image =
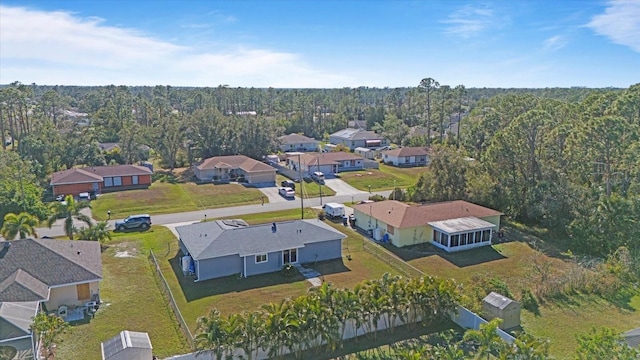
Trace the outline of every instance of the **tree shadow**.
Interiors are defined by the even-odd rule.
[[[300,281],[305,281],[304,277],[297,272],[291,276],[285,276],[279,272],[257,275],[243,278],[238,275],[234,275],[216,279],[194,282],[195,278],[191,275],[184,275],[182,271],[181,262],[182,253],[178,252],[174,257],[168,260],[188,303],[189,302],[208,297],[227,293],[247,291],[247,290],[278,285],[294,283]]]

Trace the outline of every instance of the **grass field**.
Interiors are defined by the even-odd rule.
[[[525,331],[539,337],[551,339],[550,349],[551,355],[558,359],[574,358],[576,344],[576,335],[587,332],[593,327],[611,327],[621,332],[640,327],[640,292],[622,292],[617,298],[607,299],[593,295],[571,294],[564,298],[548,300],[539,304],[539,313],[535,314],[526,310],[522,310],[522,326]],[[533,257],[541,257],[546,261],[550,262],[552,271],[559,272],[568,269],[569,265],[560,258],[543,254],[532,248],[529,243],[522,241],[514,241],[458,253],[447,254],[429,245],[420,245],[393,251],[412,265],[422,270],[429,275],[451,278],[468,286],[473,276],[496,277],[506,282],[517,299],[520,295],[519,289],[530,288]],[[507,228],[507,237],[518,238],[523,235]]]
[[[274,273],[244,278],[234,276],[194,283],[193,278],[183,276],[180,268],[177,241],[175,238],[168,248],[156,254],[165,277],[174,295],[182,313],[191,330],[195,331],[197,318],[208,314],[215,307],[224,315],[259,309],[265,303],[276,302],[286,298],[294,298],[307,292],[311,285],[298,274],[292,277],[285,277],[278,273]],[[379,278],[386,272],[398,274],[393,268],[364,251],[362,245],[363,239],[358,234],[342,225],[326,221],[348,237],[343,241],[343,258],[316,264],[313,268],[323,274],[323,280],[330,282],[339,287],[353,287],[364,280]],[[241,218],[252,224],[281,220],[290,219],[300,218],[297,209],[284,212],[271,213],[272,217],[264,214],[246,215]],[[346,255],[350,255],[351,260],[347,260]]]
[[[225,184],[221,185],[207,184],[197,185],[193,183],[172,183],[155,181],[149,189],[127,191],[103,194],[96,200],[92,201],[92,213],[94,218],[98,220],[107,220],[107,211],[111,211],[111,218],[123,218],[132,214],[160,214],[190,211],[194,210],[261,203],[262,192],[257,189],[235,184]]]
[[[380,169],[370,169],[361,171],[345,172],[340,174],[341,178],[350,185],[362,191],[368,191],[370,186],[372,191],[391,190],[394,188],[394,184],[398,187],[405,188],[416,183],[420,174],[427,170],[423,167],[411,168],[398,168],[382,164],[380,164]]]
[[[153,226],[148,232],[136,233],[114,234],[113,240],[109,242],[102,255],[103,269],[103,279],[100,284],[100,292],[103,303],[93,319],[89,322],[72,326],[72,331],[64,335],[58,347],[56,359],[63,360],[86,359],[101,359],[100,343],[124,330],[148,332],[153,346],[153,353],[161,358],[176,354],[189,352],[188,346],[161,294],[147,258],[149,247],[158,252],[165,252],[168,244],[175,240],[173,234],[165,227]],[[115,257],[116,252],[126,252],[126,257]]]

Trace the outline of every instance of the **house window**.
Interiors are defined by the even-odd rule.
[[[466,233],[464,233],[460,235],[460,246],[463,246],[467,244],[467,236],[468,234]]]
[[[268,259],[267,254],[260,254],[255,256],[255,262],[256,264],[261,263],[267,262]]]
[[[137,175],[133,175],[132,178],[132,184],[135,185],[139,184],[139,179]]]
[[[105,177],[104,180],[104,186],[107,187],[112,187],[113,185],[113,178],[109,177]]]
[[[459,241],[460,235],[456,234],[451,236],[451,247],[455,247],[459,246]]]
[[[293,263],[297,263],[297,249],[291,249],[289,250],[284,250],[283,253],[283,264]]]
[[[482,240],[483,242],[487,242],[490,241],[490,236],[491,230],[484,230],[483,232],[483,236]]]
[[[122,178],[120,177],[114,177],[113,180],[113,186],[122,186]]]
[[[409,163],[410,158],[408,157],[403,158],[405,159],[405,163]]]
[[[388,233],[393,235],[394,233],[394,227],[390,226],[392,225],[387,225],[387,231]]]

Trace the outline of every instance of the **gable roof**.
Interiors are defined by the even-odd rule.
[[[318,141],[313,138],[310,138],[302,134],[294,133],[290,134],[288,134],[280,137],[279,140],[280,140],[282,144],[289,144],[310,143],[318,143]]]
[[[492,306],[501,310],[503,310],[507,307],[512,304],[517,304],[517,302],[509,298],[495,292],[490,292],[483,300],[483,302],[491,305]]]
[[[124,330],[117,335],[101,343],[102,358],[105,360],[115,357],[120,353],[126,351],[126,349],[142,349],[151,350],[152,348],[148,333],[144,332],[137,332]],[[118,356],[119,359],[124,357]]]
[[[640,347],[640,328],[635,328],[637,329],[630,330],[622,334],[622,336],[624,340],[630,347],[635,348]]]
[[[69,169],[53,173],[51,180],[51,185],[57,185],[81,183],[92,182],[102,182],[104,177],[120,176],[151,175],[152,171],[147,167],[136,165],[117,165],[115,166],[102,166],[78,168]]]
[[[418,156],[422,156],[429,155],[430,151],[424,147],[402,147],[391,150],[383,151],[382,154],[398,157]]]
[[[495,210],[461,200],[443,202],[414,206],[393,200],[387,200],[385,201],[354,205],[353,208],[397,228],[404,228],[415,227],[428,224],[427,223],[459,218],[472,217],[480,218],[503,214]]]
[[[39,307],[39,302],[21,302],[17,303],[5,302],[0,302],[0,341],[4,340],[17,338],[30,335],[31,333],[30,327],[33,322],[32,318],[36,315]]]
[[[302,248],[307,244],[346,238],[346,236],[323,222],[317,220],[299,220],[276,223],[276,231],[272,231],[272,224],[265,224],[250,226],[230,226],[221,221],[206,222],[177,227],[176,230],[191,256],[196,260],[200,260],[231,255],[248,256],[295,248]]]
[[[300,160],[303,164],[308,165],[323,165],[338,164],[339,161],[356,160],[362,160],[362,157],[348,152],[336,151],[337,152],[317,153],[304,153],[300,154],[301,158]],[[297,155],[291,155],[289,156],[294,162],[298,160],[297,159]]]
[[[200,170],[211,170],[217,168],[224,168],[241,169],[247,172],[266,171],[276,171],[276,169],[266,164],[243,155],[232,155],[228,156],[216,156],[205,159],[195,166]]]
[[[1,246],[0,251],[0,302],[40,301],[48,299],[48,288],[77,283],[84,283],[101,280],[102,276],[102,268],[100,246],[99,242],[85,241],[76,241],[48,239],[25,239],[11,241],[9,246]],[[46,285],[47,293],[43,292]]]
[[[382,140],[383,137],[372,131],[363,130],[361,129],[348,128],[336,132],[330,135],[332,137],[338,137],[347,140]]]

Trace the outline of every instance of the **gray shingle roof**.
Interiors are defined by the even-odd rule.
[[[16,303],[4,302],[0,304],[0,341],[25,336],[31,334],[30,327],[32,323],[32,317],[36,316],[39,304],[38,302],[24,302]]]
[[[176,229],[182,241],[187,248],[190,254],[195,260],[199,260],[237,254],[241,256],[247,256],[266,253],[288,249],[303,247],[307,244],[345,238],[346,236],[323,222],[316,219],[314,220],[299,220],[276,223],[276,231],[272,232],[272,224],[266,224],[242,227],[232,227],[224,226],[221,221],[207,222],[177,227]]]
[[[8,247],[0,246],[0,302],[38,301],[42,299],[44,285],[48,288],[58,286],[75,283],[82,283],[100,280],[102,276],[102,268],[100,246],[99,242],[46,239],[25,239],[11,241]]]
[[[360,129],[347,128],[334,133],[329,136],[344,138],[343,139],[347,140],[382,140],[383,137],[374,132]]]
[[[499,309],[503,310],[508,306],[513,303],[517,303],[515,301],[500,294],[493,292],[492,292],[486,296],[483,300],[483,302],[487,303]]]
[[[318,141],[312,138],[306,136],[302,134],[292,133],[293,134],[288,134],[280,137],[279,140],[284,144],[289,144],[310,143],[318,143]]]
[[[622,334],[622,336],[624,340],[630,347],[634,347],[635,348],[640,347],[640,328],[637,328],[626,332]]]

